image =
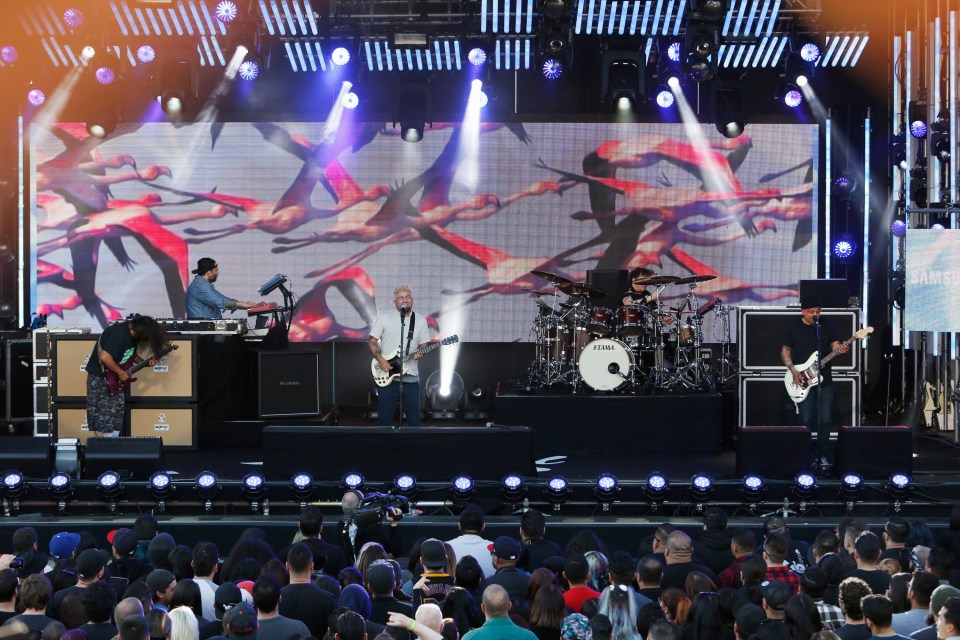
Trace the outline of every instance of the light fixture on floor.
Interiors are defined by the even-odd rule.
[[[455,505],[461,507],[465,505],[471,501],[476,493],[474,481],[469,476],[463,475],[458,475],[453,480],[451,486],[452,499]]]
[[[71,478],[66,472],[56,472],[48,479],[48,490],[51,496],[57,503],[59,512],[64,513],[67,502],[73,494],[73,488]]]
[[[457,411],[460,409],[464,391],[464,384],[461,376],[455,370],[448,385],[443,384],[441,369],[430,374],[425,385],[425,393],[427,401],[427,413],[433,420],[452,420],[457,418]]]
[[[150,493],[158,503],[157,510],[161,512],[165,511],[165,505],[166,499],[174,492],[174,487],[170,475],[161,471],[151,475],[148,484],[148,489]]]
[[[511,472],[502,478],[501,483],[501,492],[504,502],[508,505],[517,506],[523,503],[527,494],[527,487],[522,477]]]
[[[115,471],[110,470],[102,473],[98,476],[97,482],[98,490],[103,500],[107,502],[108,508],[111,512],[115,512],[117,499],[121,496],[124,490],[124,485],[121,480],[120,475]]]
[[[313,478],[312,475],[306,472],[296,472],[291,479],[291,492],[295,500],[299,503],[299,507],[301,512],[305,509],[314,492]]]
[[[561,505],[567,502],[570,494],[570,490],[568,482],[566,478],[562,476],[552,476],[548,481],[545,491],[547,496],[547,500],[553,505],[553,510],[555,514],[559,514]]]
[[[885,488],[887,492],[893,500],[893,507],[895,512],[899,513],[903,501],[909,497],[911,491],[912,483],[911,477],[907,474],[900,472],[895,472],[890,475]]]
[[[662,504],[665,500],[670,487],[669,478],[658,472],[652,472],[647,476],[644,488],[644,494],[653,512],[657,512]]]
[[[595,496],[603,512],[608,512],[612,503],[614,502],[619,492],[619,486],[616,477],[608,473],[603,473],[595,480]]]
[[[795,477],[792,492],[794,496],[798,501],[798,510],[802,513],[806,511],[807,507],[807,502],[812,499],[818,487],[816,479],[813,474],[806,472],[800,472]]]
[[[714,487],[712,479],[708,476],[704,474],[697,474],[692,477],[689,490],[697,512],[702,512],[706,503],[711,499],[714,491]]]
[[[267,494],[267,486],[264,478],[260,473],[252,472],[243,477],[241,491],[244,498],[249,502],[251,511],[254,515],[261,511],[261,502],[265,501]]]
[[[221,490],[221,486],[215,473],[208,471],[203,471],[195,478],[194,490],[204,505],[204,511],[208,513],[212,512],[212,506],[213,500],[217,497]]]
[[[767,488],[763,478],[755,474],[748,474],[742,479],[741,492],[741,499],[751,513],[755,513],[759,505],[763,501]]]
[[[839,494],[846,502],[846,510],[848,513],[852,512],[855,502],[860,496],[863,490],[863,477],[854,473],[848,473],[843,475],[839,489]]]

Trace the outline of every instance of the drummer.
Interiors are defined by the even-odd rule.
[[[642,267],[638,267],[631,270],[628,275],[630,282],[630,291],[638,295],[625,295],[621,301],[623,305],[635,305],[647,302],[653,302],[657,300],[658,294],[657,290],[649,291],[647,285],[642,283],[642,280],[656,275],[654,271],[650,269]]]

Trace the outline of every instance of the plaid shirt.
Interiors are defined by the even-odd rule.
[[[829,631],[833,631],[843,625],[845,620],[844,616],[839,607],[821,601],[816,602],[818,612],[822,623],[825,630]]]
[[[741,569],[744,562],[749,556],[745,555],[734,559],[734,563],[718,574],[721,582],[721,587],[739,588],[742,584],[741,579]]]
[[[800,576],[786,566],[768,566],[766,576],[766,580],[770,581],[775,580],[779,580],[785,582],[791,587],[793,594],[799,593],[800,589]]]

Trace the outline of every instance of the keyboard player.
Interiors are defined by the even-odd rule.
[[[219,275],[219,267],[216,261],[210,258],[200,258],[196,269],[191,272],[196,275],[186,291],[186,307],[188,319],[221,319],[223,309],[248,309],[258,306],[256,302],[241,301],[227,297],[221,293],[213,286]]]

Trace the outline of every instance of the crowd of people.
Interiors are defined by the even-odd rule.
[[[343,497],[344,516],[325,537],[321,510],[307,506],[289,546],[275,550],[261,529],[246,529],[223,559],[216,545],[205,540],[178,543],[149,514],[99,540],[88,532],[61,532],[42,542],[29,526],[14,531],[11,552],[0,557],[0,638],[55,640],[204,640],[208,639],[259,640],[325,639],[332,640],[673,640],[949,640],[960,635],[960,570],[953,569],[960,545],[960,506],[954,509],[949,527],[935,533],[921,521],[893,516],[874,530],[864,522],[847,516],[809,541],[794,538],[784,518],[768,517],[761,531],[729,528],[725,512],[714,507],[704,510],[702,528],[688,533],[669,523],[662,524],[634,550],[609,549],[593,530],[578,531],[562,547],[548,537],[544,516],[533,509],[519,514],[517,536],[484,537],[485,518],[480,508],[469,504],[459,516],[459,535],[445,541],[426,537],[405,545],[396,518],[358,528],[351,516],[360,504],[354,492]]]

